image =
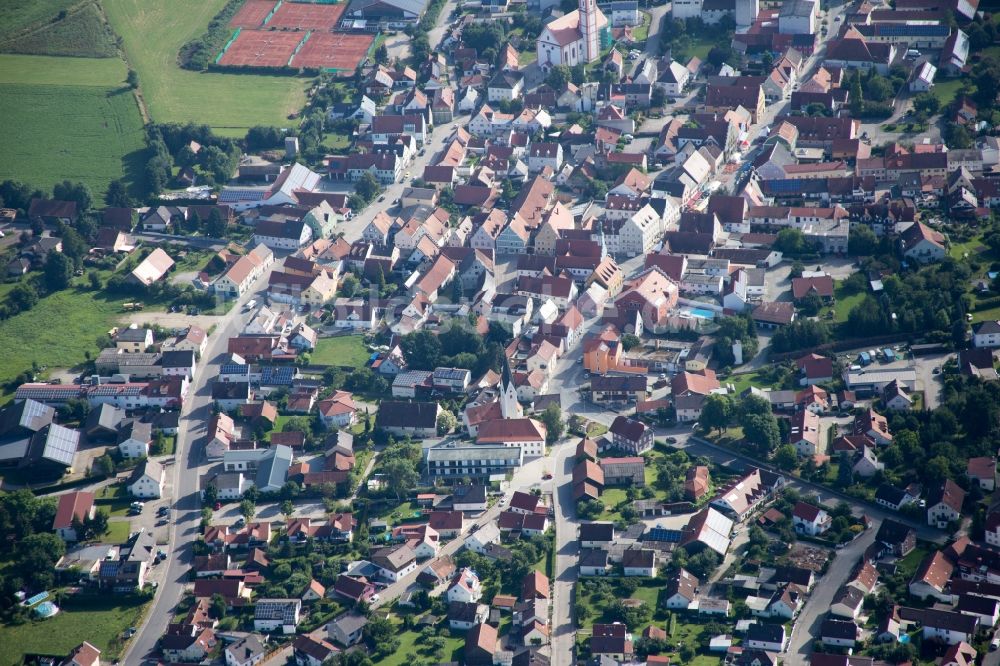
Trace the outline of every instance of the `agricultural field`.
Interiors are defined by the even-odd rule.
[[[0,644],[7,647],[0,652],[0,666],[13,666],[21,664],[24,653],[34,653],[64,655],[86,639],[102,651],[102,659],[113,660],[119,655],[123,646],[121,636],[129,627],[138,625],[145,601],[134,596],[116,595],[100,597],[89,597],[85,600],[69,597],[61,606],[62,612],[47,620],[29,622],[18,626],[0,626]]]
[[[117,56],[116,38],[95,1],[76,8],[64,18],[53,23],[48,22],[10,39],[0,38],[0,51],[11,53],[61,56],[74,56],[94,58],[113,58]]]
[[[78,0],[33,0],[29,2],[22,0],[0,0],[0,41],[5,41],[11,37],[20,33],[33,26],[49,21],[63,11],[67,10],[75,4]]]
[[[249,127],[256,125],[289,126],[288,116],[304,106],[307,80],[293,77],[222,73],[203,73],[181,69],[177,63],[178,52],[185,43],[203,34],[209,22],[224,5],[226,0],[105,0],[104,7],[111,25],[123,41],[126,58],[139,75],[141,91],[152,120],[159,123],[192,122],[208,124],[222,135],[243,136]]]
[[[6,130],[0,138],[0,153],[6,157],[0,164],[0,179],[18,179],[45,190],[63,179],[88,183],[97,199],[102,197],[110,181],[124,177],[138,193],[141,189],[145,150],[142,120],[133,93],[122,86],[126,73],[124,65],[119,59],[57,58],[48,56],[0,55],[0,117],[4,118]]]

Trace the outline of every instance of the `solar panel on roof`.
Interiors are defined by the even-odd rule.
[[[248,201],[260,201],[267,195],[267,191],[259,189],[249,189],[227,188],[220,193],[218,199],[218,203],[232,203]]]
[[[653,527],[644,535],[643,539],[649,541],[656,541],[673,543],[677,543],[681,540],[682,532],[678,530],[669,529],[658,527]]]
[[[71,466],[79,444],[79,432],[56,424],[50,425],[42,455],[45,458],[58,462],[67,466]]]

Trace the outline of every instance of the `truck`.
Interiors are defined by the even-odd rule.
[[[883,354],[886,362],[888,363],[892,362],[896,360],[896,356],[894,351],[890,348],[883,349]]]
[[[123,311],[128,312],[142,310],[145,305],[141,302],[127,302],[122,304]]]
[[[861,366],[865,366],[869,365],[872,361],[872,359],[868,352],[861,352],[859,356],[859,362]]]

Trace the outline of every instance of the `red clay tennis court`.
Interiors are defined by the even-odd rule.
[[[261,27],[264,21],[277,4],[276,0],[247,0],[232,18],[229,24],[232,27],[248,28],[252,29]]]
[[[346,2],[335,4],[325,4],[297,3],[284,1],[267,24],[268,28],[299,30],[329,30],[336,26],[346,7]]]
[[[305,35],[299,32],[290,32],[259,30],[243,30],[218,62],[222,65],[240,67],[284,67]]]
[[[365,34],[325,33],[313,33],[295,57],[292,63],[294,67],[305,68],[345,70],[353,72],[365,57],[374,40],[374,36]]]

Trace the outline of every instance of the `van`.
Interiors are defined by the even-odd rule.
[[[256,305],[256,301],[255,299],[251,299],[246,303],[245,308],[248,311],[252,310]]]
[[[908,49],[905,54],[905,58],[910,59],[915,59],[921,57],[921,51],[914,49]]]

